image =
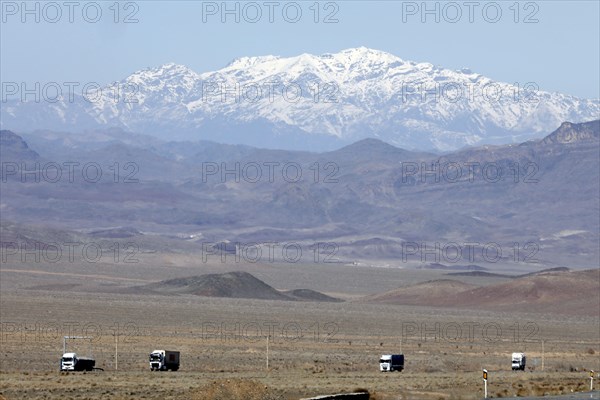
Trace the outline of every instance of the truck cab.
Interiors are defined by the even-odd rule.
[[[404,354],[396,354],[394,355],[382,355],[380,359],[380,372],[402,371],[404,368]]]
[[[155,350],[149,354],[149,363],[151,371],[162,371],[169,370],[176,371],[179,369],[180,357],[180,353],[177,351]]]
[[[523,353],[512,353],[512,370],[520,370],[524,371],[525,370],[526,360],[526,355]]]
[[[91,358],[84,357],[80,357],[75,353],[64,353],[60,361],[60,371],[92,371],[95,366],[95,360]]]
[[[64,353],[61,359],[60,370],[63,371],[74,371],[77,360],[77,356],[76,353]]]

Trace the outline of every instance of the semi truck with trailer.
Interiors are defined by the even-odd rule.
[[[83,357],[78,356],[76,353],[64,353],[61,359],[60,364],[60,371],[92,371],[95,366],[95,361],[93,358]]]
[[[526,357],[525,353],[512,353],[512,370],[520,370],[524,371],[525,369],[526,361]]]
[[[179,369],[180,363],[180,352],[176,351],[160,350],[154,350],[149,356],[149,362],[151,371],[168,371],[166,370],[176,371]]]
[[[395,354],[393,355],[382,355],[380,359],[380,372],[402,371],[404,368],[404,354]]]

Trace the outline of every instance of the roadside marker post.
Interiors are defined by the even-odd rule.
[[[593,385],[594,375],[594,371],[592,370],[590,370],[590,391],[593,391]]]
[[[483,369],[483,373],[484,389],[484,398],[488,399],[487,398],[487,385],[488,371],[485,369]]]

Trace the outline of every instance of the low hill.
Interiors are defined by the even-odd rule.
[[[470,271],[466,272],[458,272],[448,273],[444,275],[451,276],[459,276],[478,277],[501,278],[514,278],[515,276],[510,275],[500,274],[483,271]]]
[[[557,267],[553,268],[545,269],[542,270],[515,276],[519,278],[531,276],[542,275],[550,273],[563,272],[567,272],[571,271],[569,268],[565,267]]]
[[[444,280],[430,281],[396,289],[386,292],[365,297],[362,301],[374,303],[448,307],[506,311],[539,312],[599,316],[600,310],[600,269],[580,271],[540,271],[531,275],[521,276],[507,282],[478,287],[454,280]]]
[[[452,306],[496,310],[534,312],[546,312],[594,316],[598,317],[600,312],[600,269],[574,272],[551,272],[522,277],[508,282],[472,289],[458,294],[452,301]]]
[[[111,228],[96,230],[89,233],[89,235],[93,237],[104,238],[128,238],[137,236],[141,234],[141,232],[134,228],[130,227],[118,227],[116,228]]]
[[[455,265],[457,264],[446,265],[438,263],[433,263],[419,267],[419,269],[445,270],[471,271],[483,271],[487,270],[487,268],[472,264],[466,265]]]
[[[460,281],[447,279],[434,280],[403,287],[375,295],[367,296],[364,300],[371,303],[400,304],[407,305],[443,306],[446,303],[447,299],[460,293],[478,287]]]
[[[293,299],[299,301],[306,301],[329,302],[342,302],[343,300],[329,296],[319,292],[309,289],[296,289],[292,290],[283,292],[284,294]]]
[[[259,299],[284,300],[289,300],[289,298],[272,287],[247,272],[238,271],[221,274],[211,274],[166,280],[144,286],[144,288],[153,292],[164,294],[190,294],[209,297],[250,298]]]
[[[243,298],[251,299],[297,301],[313,301],[332,302],[343,301],[309,289],[297,289],[283,292],[276,289],[248,273],[241,271],[237,271],[219,274],[211,274],[166,280],[131,289],[137,293],[148,292],[156,294],[174,295],[185,294],[191,294],[199,296],[212,297]]]
[[[456,272],[444,274],[450,276],[461,276],[480,277],[503,278],[519,278],[531,276],[540,275],[556,272],[568,272],[571,270],[566,267],[557,267],[553,268],[545,269],[539,271],[518,275],[511,275],[494,273],[483,271],[476,270],[472,271],[464,272]]]

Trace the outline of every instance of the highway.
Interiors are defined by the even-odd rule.
[[[600,399],[600,391],[596,390],[592,392],[584,392],[574,393],[566,395],[556,396],[531,397],[518,397],[518,399],[523,400],[551,399],[552,400],[583,400],[596,399]]]

